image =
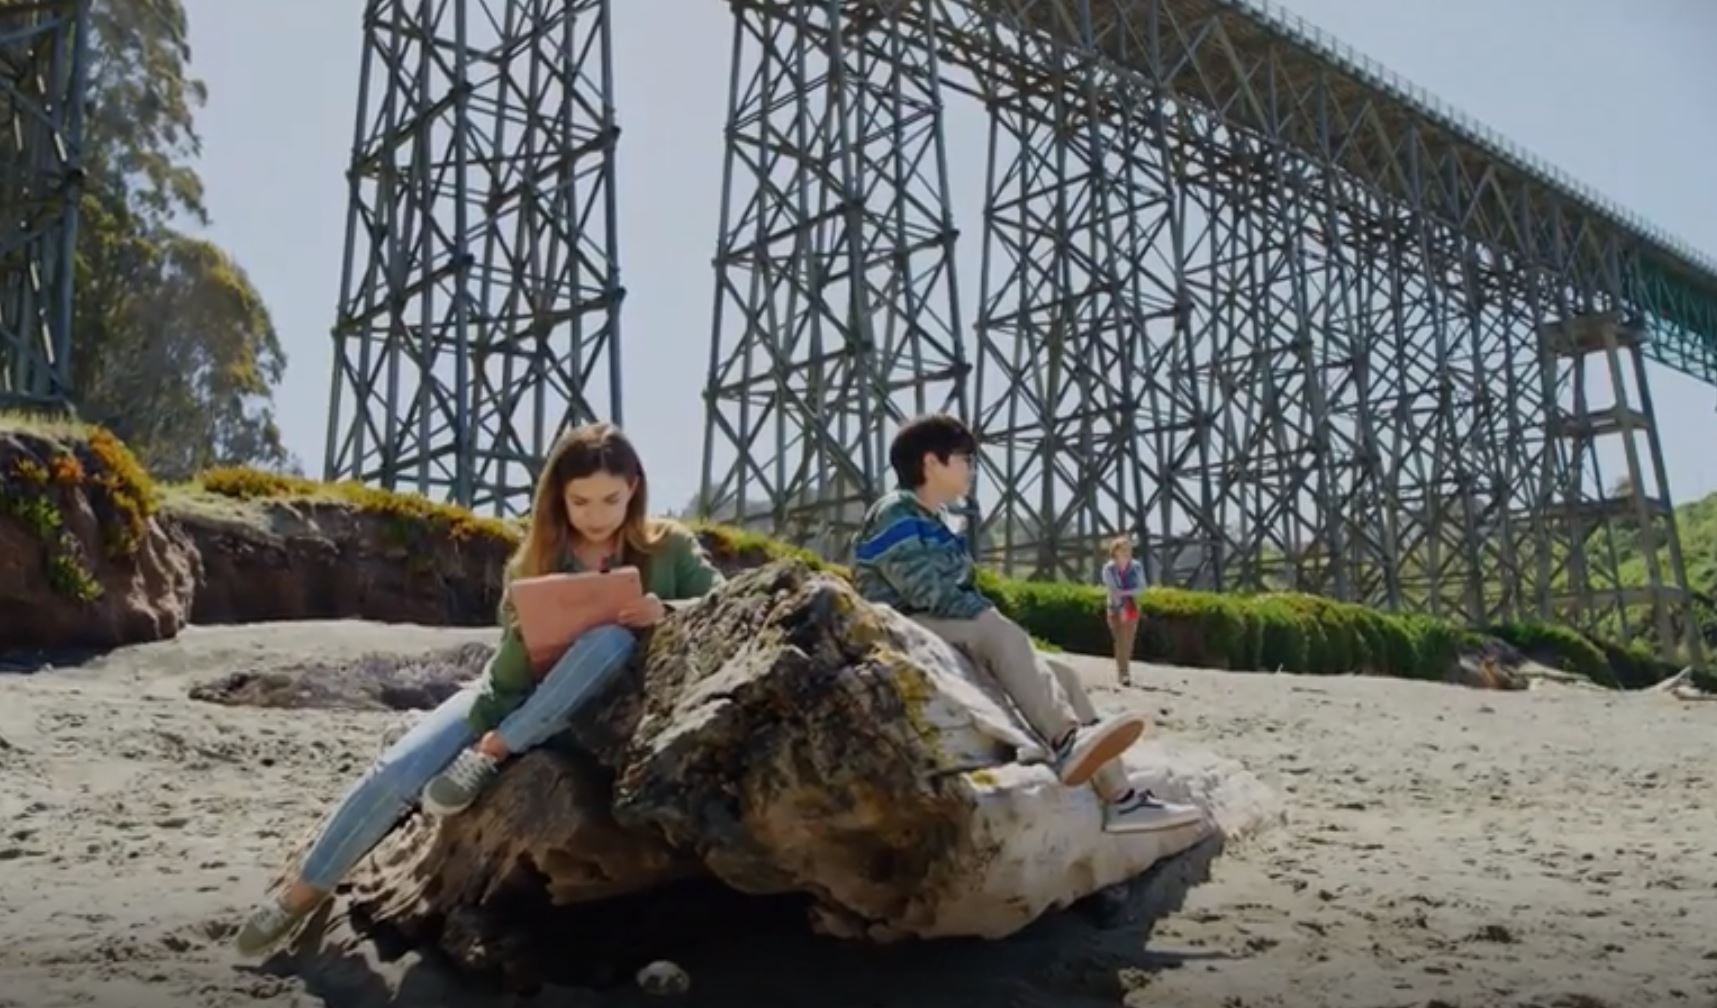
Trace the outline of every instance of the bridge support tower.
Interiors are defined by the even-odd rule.
[[[526,512],[539,463],[563,428],[593,419],[621,420],[619,315],[624,293],[617,266],[614,175],[618,129],[613,101],[609,0],[369,0],[365,10],[362,73],[351,164],[349,209],[336,324],[325,477],[355,479],[504,515]]]
[[[74,255],[83,172],[83,109],[89,0],[35,0],[0,6],[0,407],[57,412],[69,409],[73,393],[71,330],[73,318]]]

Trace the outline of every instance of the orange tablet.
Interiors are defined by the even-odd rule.
[[[629,603],[642,597],[641,576],[636,567],[623,567],[600,573],[558,573],[514,580],[509,589],[518,620],[520,634],[534,670],[541,674],[560,657],[577,637],[594,626],[617,622],[619,613]]]

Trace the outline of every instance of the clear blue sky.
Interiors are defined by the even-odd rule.
[[[1284,0],[1287,8],[1717,258],[1717,130],[1710,129],[1717,74],[1708,46],[1717,35],[1717,2],[1691,0]],[[188,0],[194,73],[209,85],[210,99],[198,120],[205,147],[200,165],[213,222],[206,233],[233,253],[265,297],[289,357],[287,375],[275,396],[288,445],[313,476],[321,470],[331,367],[330,331],[338,285],[361,36],[361,0]],[[626,422],[650,461],[657,504],[677,507],[695,492],[700,461],[701,389],[707,357],[729,34],[728,7],[719,0],[617,0],[615,6],[616,84],[620,121],[621,270],[629,293],[624,313]],[[1678,502],[1717,491],[1717,455],[1708,445],[1717,425],[1717,391],[1654,366],[1652,380],[1673,495]],[[952,101],[949,126],[952,186],[982,199],[982,114],[966,101]],[[967,297],[976,289],[977,223],[968,222],[959,264]],[[963,221],[972,196],[955,200]]]

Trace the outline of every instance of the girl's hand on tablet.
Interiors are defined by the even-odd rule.
[[[620,623],[631,628],[643,628],[652,626],[661,620],[665,614],[665,607],[661,601],[654,593],[646,595],[622,609],[619,615]]]

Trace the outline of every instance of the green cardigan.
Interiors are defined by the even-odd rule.
[[[510,601],[506,600],[504,584],[501,615],[502,631],[500,643],[492,660],[486,682],[469,715],[469,725],[480,735],[493,729],[524,702],[536,685]],[[697,598],[723,582],[722,576],[707,558],[694,535],[680,525],[668,524],[663,538],[646,567],[644,590],[665,601]],[[570,555],[562,557],[562,572],[578,572],[579,566]]]

